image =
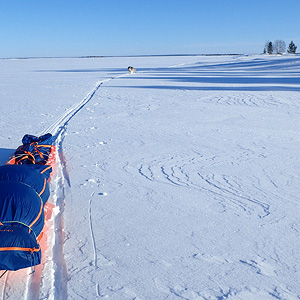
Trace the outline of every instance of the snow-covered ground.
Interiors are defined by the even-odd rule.
[[[30,270],[11,271],[0,280],[1,299],[100,299],[127,300],[186,299],[237,300],[300,299],[300,135],[300,56],[267,56],[212,56],[76,58],[0,60],[0,161],[2,165],[11,153],[20,143],[25,133],[38,135],[50,131],[56,136],[57,160],[51,187],[52,194],[50,200],[56,207],[49,221],[43,243],[44,261],[34,275],[28,275]],[[137,72],[129,76],[126,68],[130,65],[137,67]]]

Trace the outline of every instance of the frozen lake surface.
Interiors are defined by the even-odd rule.
[[[196,56],[69,58],[0,60],[0,129],[0,161],[2,165],[20,143],[23,135],[51,132],[56,137],[57,157],[54,176],[51,183],[51,202],[55,208],[47,223],[43,243],[43,264],[29,277],[30,270],[11,271],[0,280],[2,299],[110,299],[117,300],[182,299],[237,300],[300,299],[300,219],[300,161],[298,157],[300,146],[300,56],[294,55],[275,56],[255,55],[249,56]],[[138,71],[129,76],[126,68],[131,64]]]

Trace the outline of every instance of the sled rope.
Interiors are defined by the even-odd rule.
[[[7,270],[6,270],[0,275],[0,279],[9,271]]]

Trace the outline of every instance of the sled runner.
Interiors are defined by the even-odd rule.
[[[40,137],[25,135],[22,140],[23,145],[18,147],[5,166],[0,166],[0,270],[16,270],[29,267],[32,267],[41,263],[41,248],[39,244],[42,234],[45,218],[44,208],[50,194],[48,182],[51,174],[55,156],[55,148],[53,144],[53,139],[50,133]]]

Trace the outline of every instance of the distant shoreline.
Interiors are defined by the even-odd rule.
[[[111,55],[113,56],[105,55],[101,56],[101,55],[97,56],[97,55],[77,56],[70,56],[54,57],[56,56],[50,57],[52,56],[46,57],[20,57],[4,58],[0,58],[2,60],[15,60],[36,59],[49,59],[53,58],[57,59],[74,58],[110,58],[117,57],[115,58],[126,57],[183,57],[188,56],[192,57],[199,56],[230,56],[249,55],[247,54],[238,54],[234,53],[232,54],[158,54],[150,55],[152,54],[138,55]]]

